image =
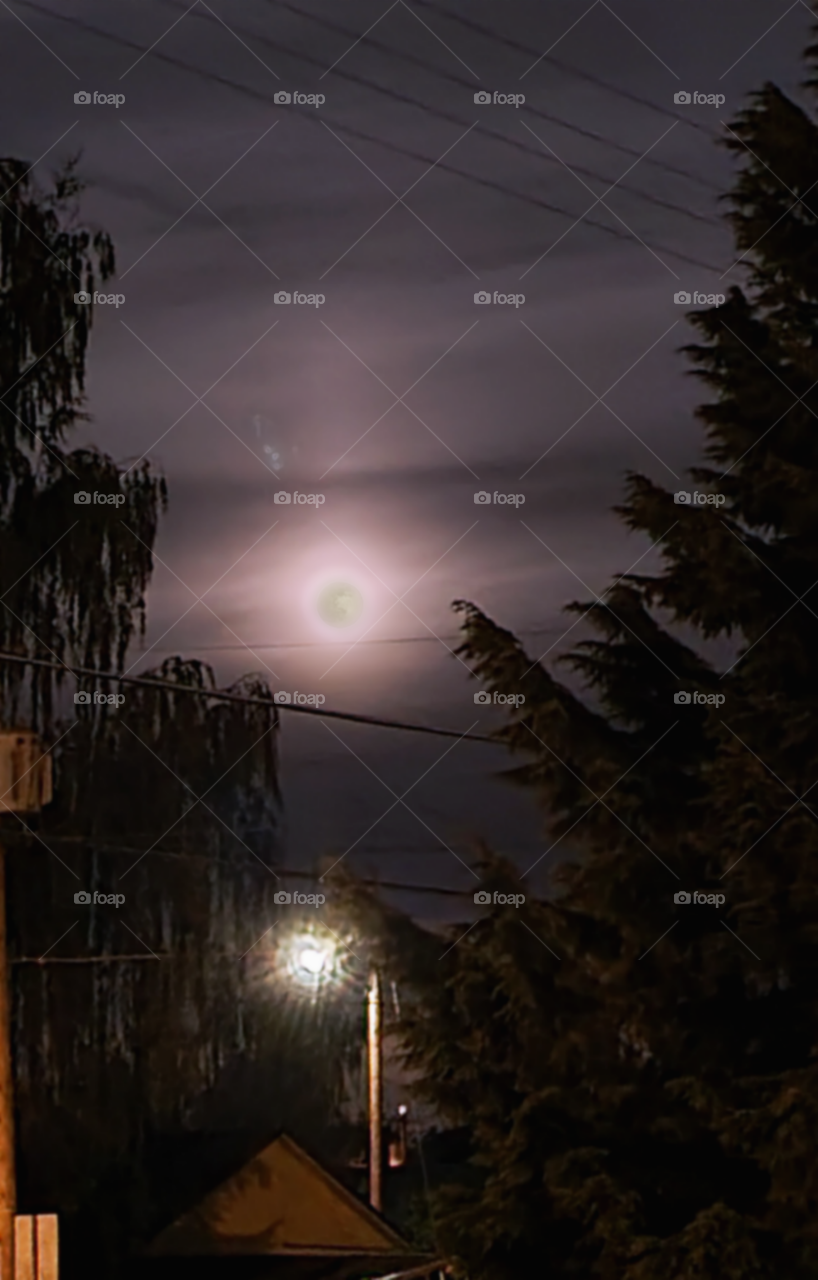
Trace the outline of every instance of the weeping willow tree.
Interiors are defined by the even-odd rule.
[[[94,307],[74,300],[83,291],[90,293],[114,271],[114,250],[108,235],[78,226],[79,185],[72,164],[57,178],[52,192],[39,192],[24,162],[0,160],[0,182],[5,193],[0,204],[0,531],[2,535],[0,649],[47,659],[73,657],[76,662],[108,669],[122,661],[136,628],[145,628],[144,593],[151,570],[151,548],[167,490],[144,461],[127,473],[97,449],[67,449],[69,433],[88,416],[83,410],[86,357]],[[0,667],[1,712],[6,724],[19,718],[22,706],[27,723],[47,731],[52,725],[57,682],[51,671],[5,664]],[[87,511],[73,502],[77,490],[124,493],[125,505],[92,505]]]
[[[129,1238],[153,1227],[149,1209],[123,1210],[136,1196],[133,1168],[118,1181],[109,1170],[138,1162],[155,1130],[198,1121],[197,1100],[214,1094],[237,1061],[247,1068],[229,1122],[298,1121],[298,1114],[325,1117],[338,1092],[341,1064],[338,1054],[314,1052],[322,1028],[285,1018],[274,992],[251,981],[243,958],[273,921],[281,815],[276,762],[277,712],[263,679],[247,675],[228,691],[253,702],[225,701],[208,666],[174,657],[150,674],[166,683],[165,690],[95,680],[96,687],[124,694],[122,706],[73,705],[74,680],[60,663],[122,674],[130,643],[144,632],[154,538],[167,498],[165,482],[144,459],[128,470],[95,447],[70,448],[71,433],[87,419],[84,378],[94,307],[75,299],[111,277],[115,264],[111,239],[80,224],[78,202],[81,188],[71,163],[44,192],[20,160],[0,162],[0,408],[0,727],[32,727],[54,745],[55,800],[37,817],[4,817],[0,835],[9,850],[10,937],[15,968],[14,1033],[22,1202],[72,1213],[115,1200]],[[84,490],[120,495],[120,504],[77,505],[74,494]],[[78,904],[79,891],[121,895],[119,907]],[[251,1080],[253,1063],[271,1084],[272,1096],[261,1095]],[[112,1256],[124,1248],[118,1226]]]

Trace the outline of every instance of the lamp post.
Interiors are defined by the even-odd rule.
[[[380,1213],[383,1206],[383,1038],[381,984],[377,970],[372,966],[369,974],[366,1003],[367,1015],[367,1054],[369,1157],[368,1167],[369,1189],[369,1204]],[[299,982],[314,989],[333,980],[337,947],[316,934],[305,938],[297,938],[291,946],[290,972]]]
[[[0,844],[0,1280],[14,1280],[14,1224],[16,1212],[16,1188],[13,1078],[11,1047],[11,991],[7,944],[6,878],[5,851]]]
[[[382,1006],[379,976],[374,967],[370,973],[367,997],[367,1045],[368,1079],[369,1145],[369,1197],[371,1206],[380,1212],[383,1206],[383,1101]]]

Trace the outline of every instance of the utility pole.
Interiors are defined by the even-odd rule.
[[[11,1031],[12,996],[8,955],[5,850],[0,842],[0,1280],[15,1280],[14,1242],[15,1238],[16,1198],[14,1100]],[[52,799],[51,758],[45,754],[38,738],[30,731],[0,732],[0,812],[34,812]]]
[[[383,1073],[382,1050],[382,1006],[379,975],[374,967],[370,973],[367,1003],[368,1096],[369,1104],[369,1198],[371,1206],[377,1211],[382,1211],[383,1203]]]
[[[7,942],[6,885],[5,850],[0,844],[0,1280],[14,1279],[14,1226],[16,1211],[16,1189],[13,1082],[11,1044],[11,992]]]

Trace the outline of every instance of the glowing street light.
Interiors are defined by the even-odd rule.
[[[381,1212],[383,1200],[383,1062],[382,1039],[382,1004],[379,975],[373,967],[369,975],[366,1003],[367,1007],[368,1118],[369,1126],[369,1200],[373,1208]],[[283,945],[285,969],[299,986],[311,990],[315,998],[319,989],[339,986],[342,979],[340,940],[321,933],[310,932],[292,936]]]
[[[310,931],[291,936],[283,942],[281,960],[286,971],[295,984],[316,994],[320,988],[339,985],[343,977],[341,967],[341,950],[336,939],[320,933]]]
[[[307,976],[318,978],[328,964],[328,957],[326,952],[312,945],[300,951],[297,961],[298,968]]]

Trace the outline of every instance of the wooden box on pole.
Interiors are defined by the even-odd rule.
[[[51,756],[45,753],[42,743],[37,735],[27,730],[0,732],[0,812],[35,812],[52,800],[52,777]]]

